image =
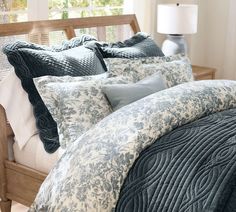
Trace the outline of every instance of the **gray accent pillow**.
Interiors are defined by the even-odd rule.
[[[157,73],[144,79],[136,83],[132,84],[121,84],[105,85],[102,87],[102,91],[104,92],[110,103],[114,111],[117,110],[122,107],[136,101],[149,95],[165,89],[167,88],[166,82],[160,73]]]

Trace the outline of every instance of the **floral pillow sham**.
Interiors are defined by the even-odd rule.
[[[10,43],[3,48],[3,52],[7,55],[8,60],[15,70],[16,74],[21,81],[22,87],[28,94],[30,103],[32,104],[37,127],[41,141],[43,142],[45,150],[49,153],[55,152],[59,146],[59,141],[56,123],[55,122],[48,111],[38,93],[33,82],[33,78],[39,77],[47,75],[62,76],[68,75],[73,76],[77,76],[94,75],[103,73],[107,70],[105,64],[99,53],[93,49],[89,49],[82,45],[85,42],[92,41],[96,38],[87,35],[85,36],[77,37],[56,47],[48,47],[27,42],[19,41],[12,43]]]
[[[117,76],[124,75],[125,72],[132,72],[138,69],[141,69],[143,64],[152,64],[157,65],[161,63],[171,62],[174,61],[178,60],[187,59],[187,58],[185,55],[181,54],[177,54],[175,55],[160,57],[154,57],[134,58],[129,58],[131,59],[123,58],[108,58],[104,59],[107,68],[107,72],[109,76],[109,77],[113,77]]]
[[[117,68],[125,63],[130,65],[137,66],[140,64],[157,64],[166,62],[170,62],[178,60],[187,59],[187,57],[183,54],[175,54],[177,55],[165,56],[162,57],[160,56],[143,57],[139,58],[105,58],[104,60],[106,64],[107,69],[107,73],[108,71],[110,77],[115,76],[122,74],[122,70],[118,69]]]
[[[194,76],[193,78],[191,63],[190,65],[189,60],[178,60],[180,61],[175,61],[157,64],[143,64],[142,68],[143,68],[142,72],[141,72],[135,77],[136,76],[133,77],[135,81],[140,80],[155,73],[161,73],[165,78],[167,86],[167,87],[171,87],[184,83],[194,81]]]
[[[156,73],[161,73],[166,80],[167,86],[170,87],[187,82],[193,81],[192,66],[191,68],[190,60],[186,57],[182,55],[173,55],[175,56],[161,57],[151,57],[136,59],[130,59],[112,58],[106,59],[106,63],[108,68],[108,77],[124,76],[135,82],[139,81],[143,79]]]
[[[123,83],[121,84],[129,83],[129,81],[123,77],[96,79],[92,79],[88,77],[64,77],[46,76],[44,77],[35,78],[34,82],[39,93],[44,102],[57,124],[58,129],[60,146],[65,149],[66,148],[81,135],[91,128],[94,125],[112,112],[110,105],[107,100],[101,89],[102,86],[108,84],[116,84]]]

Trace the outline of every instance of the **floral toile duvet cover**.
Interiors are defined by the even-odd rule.
[[[231,195],[235,194],[234,190],[236,169],[236,117],[236,111],[232,108],[236,108],[236,81],[198,81],[183,84],[155,93],[120,109],[105,118],[94,127],[80,137],[70,146],[43,183],[37,196],[29,211],[63,211],[67,212],[120,211],[133,211],[137,212],[156,211],[221,211],[230,201]]]

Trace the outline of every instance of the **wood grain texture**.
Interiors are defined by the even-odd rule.
[[[200,66],[194,65],[192,65],[193,74],[196,81],[197,80],[211,80],[215,79],[215,77],[216,69],[214,68]]]
[[[65,32],[68,39],[73,39],[71,38],[76,37],[75,31],[73,27],[72,26],[68,26],[70,27],[65,28]]]
[[[3,108],[0,104],[0,186],[0,197],[2,201],[6,201],[8,200],[6,197],[6,190],[7,182],[6,177],[5,166],[4,164],[5,162],[8,158],[8,145],[7,140],[8,142],[7,133],[8,135],[7,128],[7,123],[5,113]]]
[[[2,212],[10,212],[11,206],[11,200],[13,200],[27,206],[31,205],[37,193],[40,186],[46,177],[46,174],[16,163],[8,161],[8,139],[12,138],[15,135],[10,126],[7,122],[5,112],[2,106],[0,104],[0,197],[1,199],[0,204]],[[48,43],[48,33],[52,31],[57,31],[61,30],[65,31],[67,38],[70,39],[76,36],[75,29],[90,28],[97,26],[99,38],[102,39],[106,38],[105,31],[105,26],[115,26],[130,25],[134,33],[140,32],[140,29],[135,15],[122,15],[120,16],[106,16],[83,18],[79,18],[63,20],[51,20],[4,24],[0,24],[0,37],[5,36],[28,34],[29,40],[37,43],[46,44]],[[40,38],[44,35],[44,39]]]
[[[38,21],[26,22],[16,23],[4,24],[0,24],[0,36],[6,36],[26,34],[43,33],[62,30],[66,32],[69,39],[75,36],[74,29],[90,28],[94,27],[113,26],[122,25],[126,25],[126,24],[130,25],[134,33],[140,31],[140,29],[135,15],[131,15],[109,16],[88,17],[86,18],[78,18],[59,20],[52,20]]]
[[[6,175],[8,183],[7,184],[7,195],[6,193],[7,198],[14,200],[24,205],[29,206],[30,206],[34,199],[42,183],[45,179],[47,175],[37,171],[12,162],[6,162]]]
[[[0,104],[0,199],[1,197],[0,203],[0,207],[2,212],[10,212],[11,204],[11,200],[7,198],[7,182],[8,184],[5,166],[5,162],[8,158],[8,139],[11,134],[11,133],[9,130],[9,126],[6,119],[5,112],[2,106]]]
[[[11,212],[12,201],[8,200],[9,201],[0,201],[0,208],[1,210],[0,211],[3,212]]]

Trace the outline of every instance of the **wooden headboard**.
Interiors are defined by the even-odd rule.
[[[68,39],[75,37],[75,29],[81,29],[86,28],[111,26],[124,25],[129,25],[135,34],[140,31],[140,30],[135,14],[130,15],[107,16],[90,17],[84,18],[78,18],[59,20],[53,20],[37,21],[25,22],[5,24],[0,24],[0,36],[8,36],[25,34],[44,33],[61,30],[65,31]]]

